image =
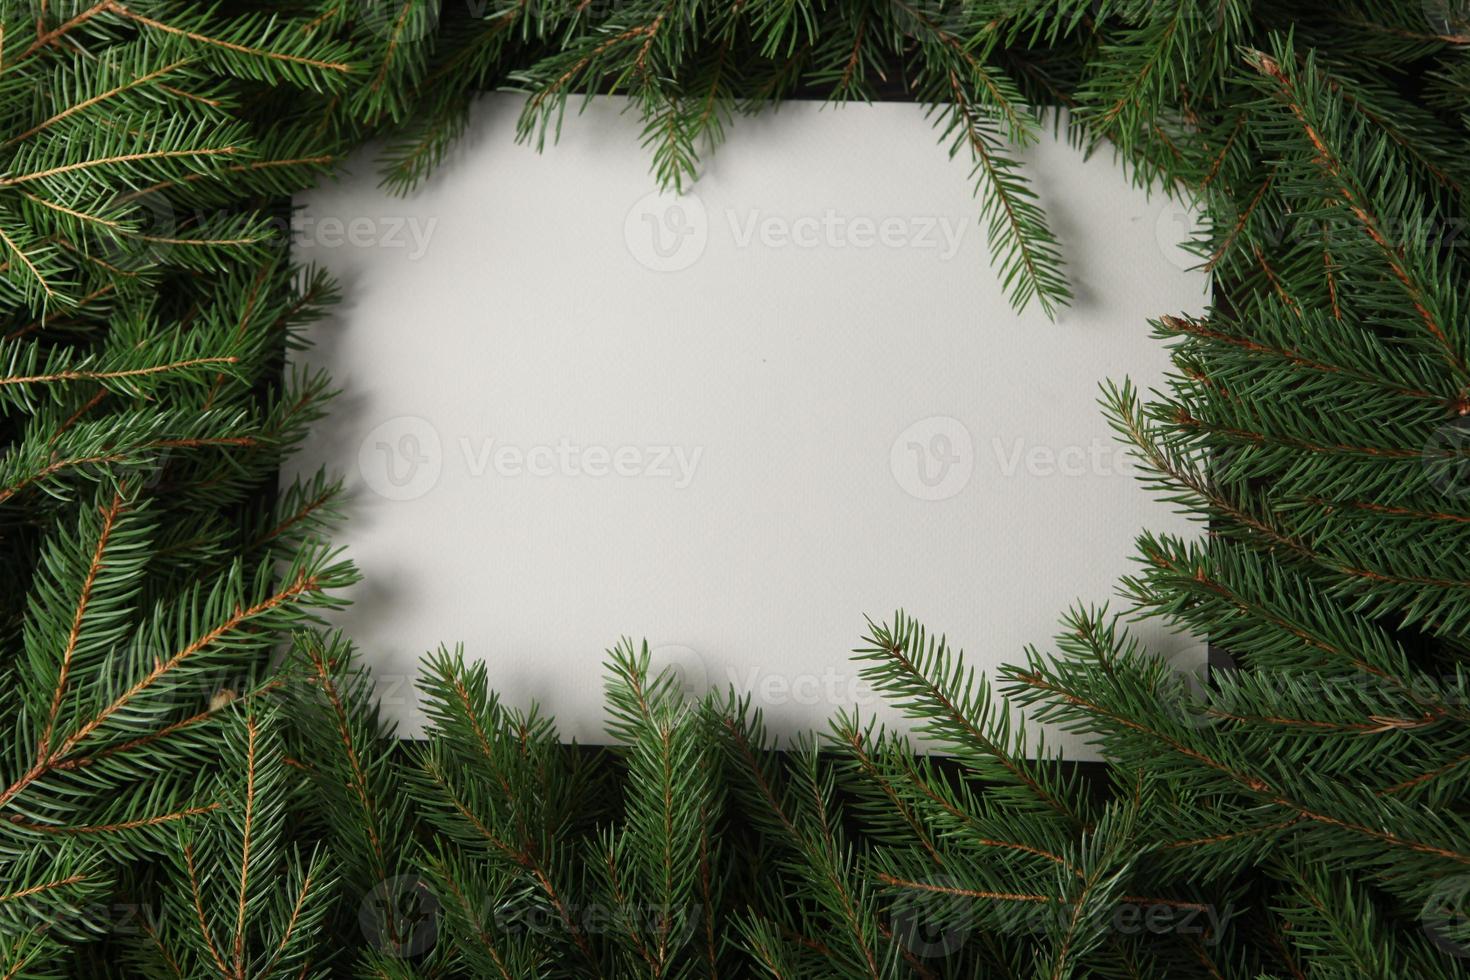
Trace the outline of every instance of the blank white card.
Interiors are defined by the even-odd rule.
[[[1144,390],[1162,385],[1168,361],[1146,318],[1204,308],[1208,280],[1177,245],[1188,233],[1186,214],[1160,195],[1145,196],[1104,153],[1090,160],[1053,137],[1021,154],[1063,248],[1078,301],[1053,324],[1036,310],[1015,314],[991,265],[965,158],[950,160],[918,105],[793,105],[737,124],[684,197],[656,194],[637,120],[622,100],[598,99],[543,154],[513,141],[519,97],[487,97],[461,146],[421,190],[402,200],[379,190],[370,157],[355,161],[354,175],[303,196],[295,221],[296,258],[328,268],[348,297],[331,318],[311,328],[306,363],[327,369],[344,392],[285,478],[325,465],[346,477],[349,521],[336,537],[366,575],[337,619],[372,665],[387,715],[412,737],[425,722],[411,686],[423,653],[461,642],[509,703],[553,712],[564,738],[603,742],[603,652],[625,634],[650,643],[657,664],[676,665],[690,691],[731,685],[751,695],[781,735],[819,727],[842,705],[893,720],[849,660],[870,616],[880,621],[902,606],[985,670],[1019,659],[1026,643],[1048,646],[1068,605],[1112,599],[1141,528],[1191,534],[1191,525],[1146,493],[1097,406],[1099,382],[1129,377]],[[1203,662],[1203,646],[1150,620],[1136,632],[1175,662]],[[1091,754],[1062,738],[1071,756]]]

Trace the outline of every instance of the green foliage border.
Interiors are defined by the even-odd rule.
[[[0,827],[0,962],[6,975],[700,975],[758,970],[777,975],[1464,976],[1468,762],[1464,420],[1470,408],[1462,228],[1470,33],[1454,1],[1265,4],[1236,0],[920,3],[494,3],[441,13],[421,0],[196,4],[165,0],[32,0],[0,7],[0,441],[0,623],[6,647],[0,709],[7,725]],[[405,192],[424,179],[462,133],[476,92],[503,86],[527,91],[521,139],[553,137],[580,93],[617,91],[632,97],[660,183],[683,189],[733,117],[802,93],[848,101],[897,92],[931,106],[944,145],[973,164],[982,221],[1012,302],[1053,313],[1069,299],[1063,254],[1008,148],[1036,138],[1042,105],[1063,105],[1077,145],[1117,153],[1134,180],[1202,206],[1212,222],[1194,247],[1218,283],[1209,315],[1158,319],[1179,371],[1150,401],[1125,384],[1104,390],[1104,408],[1163,496],[1212,524],[1205,544],[1145,535],[1124,595],[1133,614],[1162,615],[1228,646],[1243,667],[1190,694],[1103,609],[1073,609],[1051,653],[1033,651],[994,680],[1013,703],[1099,740],[1112,759],[1102,780],[1082,781],[999,715],[988,682],[902,614],[869,627],[866,675],[949,752],[948,769],[850,715],[836,719],[824,752],[773,753],[748,702],[682,703],[631,643],[609,659],[611,721],[626,747],[611,770],[561,747],[549,722],[499,706],[479,669],[442,650],[424,663],[435,737],[405,760],[376,720],[371,687],[341,640],[308,629],[356,574],[327,544],[338,485],[323,473],[274,494],[277,468],[330,398],[327,378],[283,372],[285,352],[336,297],[326,277],[290,264],[280,201],[325,176],[368,137],[385,136],[384,181]],[[626,885],[645,912],[624,934],[601,935],[501,936],[454,899],[468,890],[555,916],[567,891],[618,897]],[[1250,906],[1251,914],[1213,944],[1109,929],[1110,912],[1142,895],[1153,908]],[[354,902],[404,883],[439,902],[444,941],[424,951],[393,912]],[[939,955],[904,938],[915,901],[939,932]],[[672,911],[693,903],[729,927],[681,933]],[[1066,911],[1026,931],[1005,910],[1037,902]],[[129,932],[106,914],[120,902],[158,911]],[[584,875],[567,853],[586,849],[606,871]],[[343,952],[333,938],[363,932],[378,941]],[[965,926],[957,949],[945,947],[952,914]],[[290,633],[296,646],[284,665],[271,656]]]

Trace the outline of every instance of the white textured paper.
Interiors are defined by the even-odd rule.
[[[1099,381],[1129,376],[1145,390],[1162,384],[1167,352],[1149,337],[1148,316],[1203,308],[1207,279],[1175,245],[1188,231],[1180,208],[1134,188],[1106,154],[1090,160],[1050,137],[1022,155],[1064,249],[1078,302],[1055,323],[1011,311],[988,255],[965,159],[950,160],[919,106],[786,104],[778,114],[739,121],[686,198],[655,195],[636,119],[621,100],[601,100],[566,124],[561,143],[540,154],[512,140],[520,99],[498,95],[483,102],[464,143],[423,189],[403,200],[382,193],[366,157],[353,176],[305,195],[297,220],[297,259],[323,265],[342,281],[348,300],[312,332],[308,363],[328,369],[344,393],[294,465],[345,474],[350,519],[337,537],[366,575],[339,619],[375,671],[387,713],[413,736],[424,722],[411,688],[420,656],[441,643],[461,643],[511,704],[538,702],[557,717],[564,737],[603,742],[602,658],[622,634],[649,640],[659,662],[678,664],[690,688],[733,685],[752,694],[780,734],[821,726],[840,705],[880,708],[848,659],[870,616],[881,621],[901,606],[965,650],[969,663],[986,670],[1020,658],[1025,643],[1047,646],[1069,604],[1110,600],[1141,528],[1190,533],[1190,526],[1140,489],[1096,404]],[[1139,632],[1165,655],[1202,662],[1204,649],[1151,623]]]

